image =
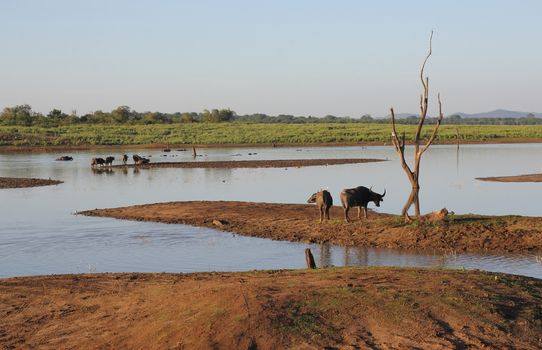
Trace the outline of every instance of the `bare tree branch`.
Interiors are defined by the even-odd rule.
[[[420,77],[423,87],[424,85],[424,90],[428,90],[428,86],[426,85],[424,81],[423,74],[426,63],[431,55],[432,53],[432,44],[433,30],[432,30],[430,35],[429,46],[429,51],[423,62],[420,73]]]
[[[439,112],[439,116],[437,120],[437,123],[430,138],[422,149],[421,151],[422,153],[426,151],[433,142],[437,135],[439,127],[443,118],[442,107],[442,105],[440,97],[440,92],[438,95]]]

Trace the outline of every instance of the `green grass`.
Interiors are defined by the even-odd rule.
[[[151,125],[73,125],[52,128],[11,126],[0,126],[0,146],[91,145],[130,145],[160,143],[181,144],[283,144],[346,143],[366,142],[390,143],[390,126],[385,124],[276,124],[230,123],[155,124]],[[462,140],[477,141],[498,141],[502,139],[542,138],[542,125],[517,126],[495,125],[441,125],[437,141],[452,141],[456,139],[456,127]],[[410,140],[414,134],[416,125],[398,125],[397,129],[399,133],[405,132]],[[429,124],[425,129],[426,138],[433,129]]]

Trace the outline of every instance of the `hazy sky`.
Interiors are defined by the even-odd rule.
[[[391,105],[399,112],[417,112],[420,89],[419,68],[427,49],[429,33],[434,28],[433,53],[427,68],[433,98],[440,90],[446,115],[459,111],[470,113],[486,111],[498,108],[542,112],[542,0],[435,1],[317,1],[313,0],[227,1],[47,0],[0,0],[0,108],[28,102],[35,110],[45,113],[56,107],[68,112],[74,109],[81,113],[127,105],[139,111],[197,111],[214,108],[230,108],[241,114],[249,113],[286,114],[323,116],[327,114],[357,117],[367,113],[377,116],[386,115]]]

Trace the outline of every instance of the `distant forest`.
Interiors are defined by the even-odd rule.
[[[253,123],[279,123],[292,124],[315,123],[371,123],[382,124],[391,122],[389,118],[374,118],[369,115],[364,115],[359,118],[341,117],[330,115],[323,117],[283,115],[273,116],[262,114],[239,115],[230,109],[221,109],[205,110],[199,113],[195,112],[180,112],[172,113],[150,112],[137,112],[126,106],[121,106],[109,112],[104,112],[100,110],[82,115],[78,115],[75,111],[68,114],[58,109],[54,109],[46,115],[33,111],[30,105],[20,105],[12,107],[6,107],[0,114],[0,125],[11,125],[53,127],[61,125],[86,124],[163,124],[186,123],[209,123],[230,122]],[[452,115],[444,118],[443,123],[465,125],[542,125],[542,119],[530,115],[518,118],[463,118],[458,115]],[[418,124],[418,117],[414,115],[406,118],[397,119],[398,124]],[[434,124],[437,119],[428,117],[425,123]]]

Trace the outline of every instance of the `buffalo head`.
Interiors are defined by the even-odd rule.
[[[374,192],[370,188],[371,201],[373,201],[377,207],[380,207],[380,202],[382,202],[384,197],[386,193],[386,190],[381,194]]]
[[[307,201],[307,203],[316,203],[316,201],[317,193],[313,193],[315,194],[312,194],[310,198]]]

